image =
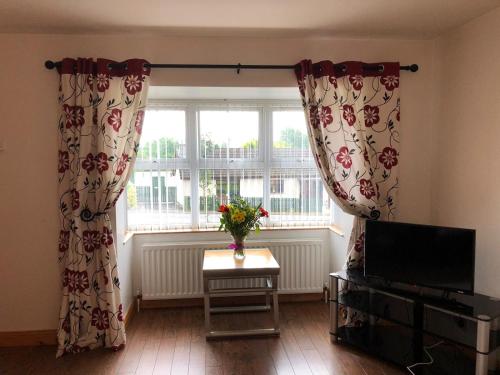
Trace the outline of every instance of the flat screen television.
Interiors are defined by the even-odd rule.
[[[366,220],[365,237],[365,276],[379,277],[391,282],[400,282],[417,286],[427,287],[465,294],[474,294],[475,240],[475,230],[393,222],[375,221]]]

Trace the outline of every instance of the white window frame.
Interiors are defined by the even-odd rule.
[[[170,159],[160,166],[164,168],[189,169],[191,181],[191,204],[192,230],[196,231],[200,229],[199,219],[200,215],[199,198],[199,173],[201,169],[211,169],[215,168],[226,169],[254,169],[263,170],[263,207],[271,207],[270,178],[271,170],[281,168],[294,169],[317,168],[314,160],[307,161],[301,160],[299,166],[296,160],[292,162],[282,159],[276,159],[273,154],[273,122],[272,115],[273,111],[304,111],[300,100],[279,100],[275,99],[255,100],[215,100],[195,99],[191,100],[159,99],[149,99],[146,110],[185,110],[185,125],[186,153],[185,158]],[[228,165],[226,160],[201,160],[200,155],[200,146],[201,142],[199,110],[215,110],[219,111],[230,110],[257,110],[259,114],[259,131],[258,142],[259,148],[258,157],[254,160],[241,161],[236,159]],[[333,225],[335,206],[332,200],[330,206],[330,222],[325,225],[304,225],[308,227],[315,228]],[[269,227],[284,229],[297,227],[292,225],[288,227],[273,225],[270,219],[264,218],[264,228]],[[136,166],[138,162],[143,164],[148,162],[136,160]],[[189,139],[196,139],[196,142],[190,142]],[[126,225],[128,229],[128,219]]]

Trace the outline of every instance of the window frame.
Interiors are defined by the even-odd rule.
[[[271,194],[270,187],[272,170],[281,168],[296,169],[317,168],[314,160],[289,161],[285,159],[275,158],[273,150],[273,111],[303,111],[301,100],[279,99],[251,100],[247,99],[195,99],[191,100],[167,99],[149,99],[146,110],[185,110],[185,140],[186,154],[185,158],[179,158],[163,160],[161,166],[166,169],[186,169],[190,171],[191,194],[191,214],[192,224],[190,229],[168,229],[159,231],[196,231],[210,229],[200,227],[200,206],[192,202],[200,202],[199,184],[200,170],[217,168],[224,169],[261,169],[263,173],[263,207],[271,207]],[[199,113],[203,110],[212,110],[216,111],[237,110],[245,111],[254,110],[259,112],[258,147],[258,157],[253,160],[234,159],[229,165],[226,160],[208,159],[203,161],[200,155],[201,136],[200,131],[200,118]],[[263,228],[291,229],[298,227],[320,228],[334,225],[335,203],[330,198],[330,218],[328,224],[320,225],[310,225],[310,224],[283,226],[273,225],[269,218],[263,218]],[[135,166],[139,165],[156,164],[153,160],[147,161],[136,160]],[[128,206],[126,208],[126,228],[128,228]],[[196,139],[196,142],[189,142],[190,139]],[[158,165],[150,170],[159,169]]]

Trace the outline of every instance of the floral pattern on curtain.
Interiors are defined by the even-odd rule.
[[[388,63],[366,64],[359,62],[345,62],[334,65],[330,60],[313,64],[310,60],[304,60],[296,65],[296,74],[308,125],[308,132],[312,151],[328,194],[344,211],[356,216],[348,247],[347,268],[363,267],[364,261],[364,220],[393,220],[397,211],[396,196],[398,185],[400,105],[399,92],[399,63]]]
[[[132,170],[139,144],[149,81],[150,69],[144,67],[145,60],[134,59],[125,61],[118,67],[109,65],[117,62],[104,59],[63,59],[59,68],[60,78],[59,94],[60,112],[58,126],[58,163],[60,231],[59,236],[59,258],[62,282],[62,300],[58,333],[58,356],[88,350],[101,346],[117,349],[125,344],[124,313],[120,298],[116,251],[109,214],[126,185]]]

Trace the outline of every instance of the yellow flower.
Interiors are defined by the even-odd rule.
[[[233,214],[231,218],[233,222],[237,223],[241,223],[245,221],[245,214],[239,210],[236,210]]]

